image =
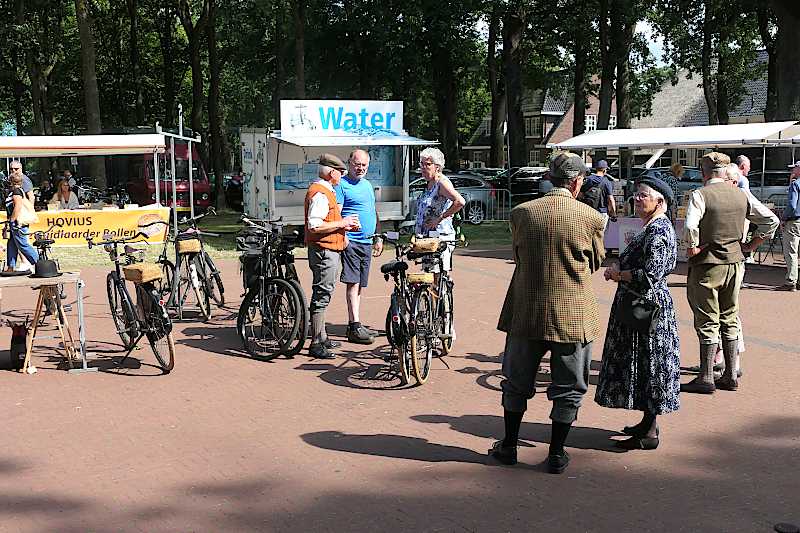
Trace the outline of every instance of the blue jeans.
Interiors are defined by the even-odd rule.
[[[28,241],[28,226],[19,226],[13,222],[8,226],[10,231],[7,247],[7,269],[13,269],[16,265],[18,253],[21,253],[32,264],[36,263],[39,257],[38,253]]]

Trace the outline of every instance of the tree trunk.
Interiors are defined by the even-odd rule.
[[[90,134],[98,134],[102,133],[99,96],[96,71],[96,55],[94,45],[94,37],[92,31],[92,21],[87,0],[75,0],[75,6],[81,44],[81,58],[87,129]],[[105,157],[99,156],[90,158],[91,175],[95,180],[95,185],[101,189],[106,188]]]
[[[163,61],[164,108],[163,122],[165,127],[172,127],[175,123],[176,106],[175,69],[174,47],[173,40],[173,32],[175,24],[175,15],[174,6],[165,5],[163,15],[159,16],[161,23],[159,35]]]
[[[285,42],[285,9],[284,0],[278,0],[274,3],[275,9],[275,36],[274,40],[275,44],[275,85],[273,93],[273,109],[275,117],[276,128],[281,129],[280,116],[280,101],[283,97],[284,93],[283,89],[286,77],[285,63],[287,58]]]
[[[140,56],[138,42],[139,27],[138,26],[138,9],[137,0],[127,0],[127,5],[130,22],[130,54],[131,74],[135,95],[135,119],[137,125],[144,125],[145,119],[142,86],[140,71]]]
[[[522,56],[521,41],[525,27],[524,21],[521,13],[512,10],[508,12],[504,18],[502,34],[503,38],[503,67],[506,89],[508,124],[507,130],[510,156],[509,166],[526,166],[529,158],[526,152],[525,130],[522,109],[523,90],[522,83]]]
[[[197,20],[193,21],[189,0],[180,0],[178,6],[178,14],[188,39],[190,60],[192,72],[192,107],[190,117],[191,128],[196,136],[202,130],[202,116],[204,93],[204,83],[202,65],[201,44],[204,31],[208,20],[209,4],[210,0],[203,0],[201,12]]]
[[[573,82],[573,116],[572,135],[576,136],[584,133],[585,128],[587,101],[587,78],[588,46],[587,37],[585,31],[578,31],[574,33],[574,52],[575,62]]]
[[[297,99],[305,99],[305,67],[304,56],[305,42],[304,38],[305,28],[305,0],[294,0],[293,11],[295,38],[295,95]]]
[[[488,136],[490,140],[490,147],[489,166],[495,168],[503,166],[505,158],[504,147],[504,135],[502,127],[506,114],[505,95],[501,84],[498,70],[497,51],[498,30],[500,25],[500,16],[499,7],[495,4],[491,12],[489,28],[487,61],[488,81],[491,98],[491,115]]]
[[[716,96],[713,89],[713,77],[711,65],[713,52],[712,48],[713,30],[714,25],[711,1],[705,0],[705,11],[703,25],[703,39],[701,57],[701,67],[703,82],[703,90],[708,112],[708,120],[710,125],[720,124],[717,112]]]
[[[449,50],[438,45],[433,53],[433,64],[437,65],[438,72],[434,86],[441,141],[447,167],[454,170],[460,168],[460,160],[458,150],[457,112],[457,94],[456,75],[453,68]]]
[[[220,66],[218,56],[216,33],[216,17],[217,9],[216,0],[211,0],[207,32],[210,79],[210,84],[208,112],[209,116],[209,134],[211,142],[211,161],[215,177],[212,195],[212,204],[219,208],[224,204],[224,196],[222,187],[224,164],[222,149],[221,109],[219,104],[220,96]]]
[[[777,66],[778,60],[775,39],[770,32],[770,20],[773,16],[768,5],[759,4],[757,8],[757,12],[759,31],[762,41],[768,56],[767,85],[767,96],[764,114],[766,122],[774,121],[777,113]]]
[[[600,0],[599,18],[598,22],[601,64],[601,81],[599,93],[599,107],[597,121],[597,130],[607,130],[609,125],[611,113],[617,56],[614,44],[617,39],[609,35],[609,25],[608,21],[609,11],[608,0]],[[612,28],[617,26],[621,14],[617,1],[613,0],[614,4],[611,10]]]
[[[800,4],[792,0],[773,0],[771,5],[777,19],[778,29],[776,41],[777,62],[776,66],[777,72],[776,83],[777,101],[776,120],[798,120],[800,116],[800,71],[800,49],[797,45],[797,29],[800,25]]]
[[[716,84],[717,114],[718,124],[728,124],[729,118],[729,97],[728,84],[726,72],[727,72],[728,57],[725,48],[728,43],[721,42],[719,46],[718,65],[716,75]],[[720,39],[722,42],[724,38],[722,35],[727,30],[720,28],[721,34]]]
[[[631,120],[629,90],[630,80],[630,43],[632,43],[635,29],[635,21],[628,20],[622,25],[621,38],[619,49],[620,55],[616,66],[617,74],[616,94],[617,114],[617,128],[630,129]],[[629,150],[620,150],[620,170],[632,167],[632,152]]]

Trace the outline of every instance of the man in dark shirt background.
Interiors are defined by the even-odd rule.
[[[616,206],[613,191],[613,185],[607,173],[608,169],[608,163],[604,160],[598,160],[594,166],[595,172],[587,177],[579,195],[578,199],[590,205],[612,220],[616,220]]]

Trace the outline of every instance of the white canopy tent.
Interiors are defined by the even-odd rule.
[[[568,150],[616,149],[639,150],[649,148],[655,149],[684,148],[729,148],[753,145],[764,146],[775,146],[786,142],[797,135],[800,144],[800,127],[793,121],[684,127],[627,129],[597,130],[585,133],[558,143],[547,144],[549,148]]]
[[[95,156],[125,154],[163,153],[165,149],[165,136],[161,134],[131,134],[129,135],[88,135],[66,136],[28,136],[0,137],[0,157],[62,157]]]
[[[656,152],[646,165],[648,169],[665,150],[679,148],[718,149],[748,147],[762,147],[761,183],[759,191],[763,189],[766,169],[766,147],[786,146],[795,142],[800,144],[800,127],[796,121],[775,122],[703,126],[660,128],[597,130],[582,134],[562,142],[549,144],[548,147],[565,150],[580,150],[584,151],[599,149],[649,150]]]

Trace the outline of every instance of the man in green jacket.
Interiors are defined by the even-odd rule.
[[[516,464],[519,429],[528,401],[535,394],[535,380],[542,357],[549,351],[552,380],[546,394],[553,403],[551,412],[552,434],[547,464],[551,473],[563,473],[569,462],[569,456],[564,449],[564,444],[588,384],[592,341],[600,335],[600,324],[597,301],[593,291],[591,276],[600,266],[604,257],[603,231],[605,223],[603,215],[591,207],[576,200],[584,179],[586,167],[579,155],[565,152],[556,156],[550,164],[551,179],[554,188],[541,198],[521,204],[512,210],[511,223],[515,269],[499,320],[498,329],[507,333],[503,362],[502,403],[504,408],[505,436],[489,450],[489,455],[505,464]]]

